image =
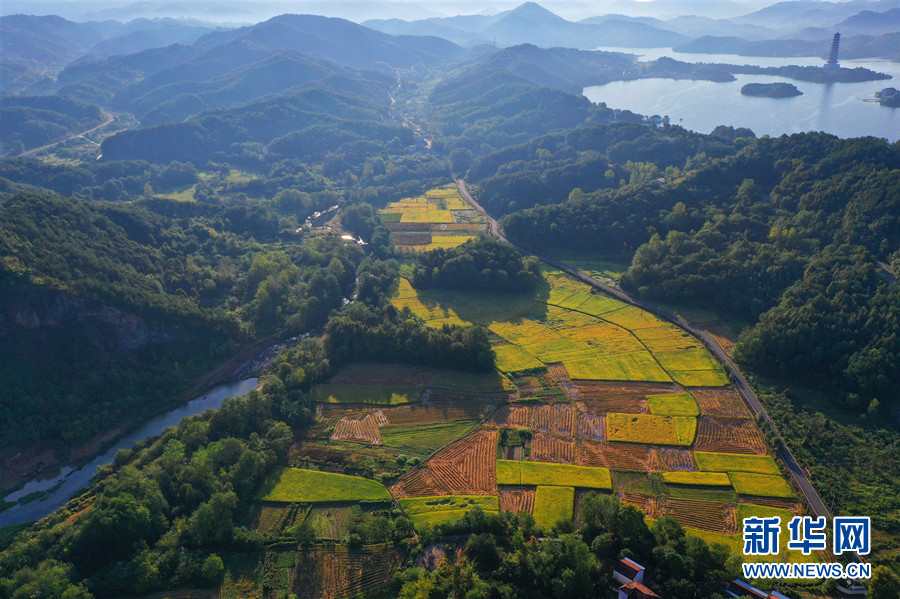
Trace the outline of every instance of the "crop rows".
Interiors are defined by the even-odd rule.
[[[739,495],[739,502],[744,503],[759,505],[788,510],[798,515],[801,511],[801,507],[800,503],[794,500],[772,497],[768,497],[749,495]]]
[[[576,436],[580,438],[592,439],[599,441],[603,440],[605,436],[604,431],[604,420],[603,416],[580,413],[577,419]]]
[[[702,414],[709,415],[748,418],[751,417],[739,394],[734,389],[701,389],[697,388],[690,391],[697,401]]]
[[[668,497],[661,501],[664,514],[659,514],[672,516],[686,526],[728,534],[733,534],[737,532],[737,517],[735,505],[725,503],[695,499],[685,499]]]
[[[375,445],[382,445],[382,439],[379,431],[380,421],[387,425],[387,420],[380,411],[381,419],[371,414],[366,414],[364,418],[358,419],[347,417],[342,418],[335,426],[331,439],[336,440],[363,442]]]
[[[447,490],[441,482],[434,474],[427,465],[406,473],[398,479],[391,489],[392,493],[399,498],[410,497],[424,497],[449,494]]]
[[[502,407],[490,421],[499,426],[519,428],[531,428],[535,430],[570,435],[572,434],[575,416],[575,409],[570,403],[561,402],[554,404],[532,405],[514,404]]]
[[[658,470],[656,455],[649,446],[637,444],[603,443],[584,441],[578,444],[577,464],[582,465],[604,467],[614,470],[637,471],[645,471]]]
[[[659,514],[659,500],[655,497],[648,495],[625,492],[621,494],[621,502],[632,504],[643,512],[647,518],[657,518]]]
[[[515,513],[523,512],[532,513],[534,508],[535,487],[525,487],[505,486],[500,488],[499,492],[500,504],[500,509],[504,511],[509,511]]]
[[[598,400],[583,400],[576,403],[582,412],[592,414],[605,414],[610,413],[633,414],[645,414],[649,413],[648,405],[646,400],[642,398],[613,398]]]
[[[594,381],[583,380],[575,382],[582,397],[586,399],[642,399],[648,395],[668,393],[681,390],[673,385],[657,384],[642,382],[604,381]]]
[[[700,418],[694,447],[696,451],[761,455],[766,453],[765,443],[753,421],[747,419],[704,416]]]
[[[663,471],[696,471],[696,467],[694,461],[691,450],[686,449],[662,447],[658,449],[660,465]]]
[[[547,373],[550,379],[554,381],[564,392],[569,398],[576,401],[582,398],[577,385],[573,383],[564,365],[560,364],[553,364],[548,367]]]
[[[316,560],[321,566],[321,579],[311,596],[323,599],[343,599],[383,585],[400,564],[401,558],[399,551],[388,546],[350,550],[340,545],[314,550]],[[297,588],[306,584],[295,585],[295,590],[301,590],[305,595],[310,592],[309,588]]]
[[[451,494],[493,494],[496,490],[496,476],[495,461],[498,433],[497,429],[483,429],[475,432],[463,438],[437,453],[429,462],[429,466],[437,477],[441,481]]]
[[[575,445],[573,439],[569,438],[564,439],[544,433],[540,432],[534,435],[531,444],[531,456],[533,460],[540,461],[566,463],[572,464],[575,460]]]

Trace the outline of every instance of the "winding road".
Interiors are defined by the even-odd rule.
[[[83,131],[71,134],[49,144],[36,148],[30,150],[19,155],[22,157],[29,157],[58,144],[78,137],[82,137],[99,129],[111,123],[115,117],[113,114],[104,112],[105,121],[100,124]],[[91,140],[87,140],[96,145],[100,145]]]
[[[541,255],[529,248],[523,248],[511,242],[502,234],[498,222],[472,197],[464,180],[458,178],[456,182],[462,196],[480,213],[488,220],[488,230],[490,234],[511,245],[524,255],[532,255],[544,262],[569,274],[596,289],[627,303],[647,311],[680,327],[701,341],[723,367],[735,387],[758,420],[762,420],[766,426],[776,437],[778,455],[789,471],[797,487],[803,494],[809,507],[817,517],[830,517],[829,512],[807,475],[783,441],[775,424],[769,416],[753,390],[730,357],[709,333],[689,323],[682,318],[667,311],[640,301],[621,290],[599,281],[576,269],[559,261]]]

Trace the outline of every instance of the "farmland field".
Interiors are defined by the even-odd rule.
[[[424,424],[388,425],[381,429],[381,435],[384,445],[414,454],[425,455],[445,445],[462,436],[474,425],[474,421],[464,420],[462,421],[436,422]]]
[[[532,513],[534,508],[535,489],[531,487],[504,486],[499,489],[500,510],[516,513],[523,512]]]
[[[695,452],[694,456],[699,470],[713,472],[753,472],[763,474],[780,475],[779,469],[773,458],[766,456],[757,456],[737,454]]]
[[[323,403],[336,403],[382,405],[395,405],[414,402],[418,400],[423,391],[422,387],[396,386],[354,385],[347,384],[320,384],[313,387],[310,392],[315,401]]]
[[[405,498],[399,500],[400,505],[416,526],[424,524],[433,525],[443,521],[459,519],[470,509],[478,505],[486,513],[497,513],[500,509],[500,503],[498,498],[494,496],[477,495],[473,496],[459,495],[446,495],[442,496]]]
[[[694,447],[695,451],[719,453],[736,453],[754,455],[766,455],[765,441],[752,420],[735,418],[726,418],[710,416],[702,416],[699,420],[696,441]]]
[[[731,482],[727,474],[715,472],[665,472],[661,474],[664,483],[687,485],[710,486],[718,486],[731,487]]]
[[[379,211],[379,215],[390,231],[394,244],[400,247],[422,251],[438,248],[450,248],[458,246],[482,234],[486,229],[486,220],[462,198],[455,184],[449,184],[438,188],[426,191],[424,195],[412,198],[406,198],[389,204],[383,209]]]
[[[300,469],[279,467],[266,479],[257,497],[263,501],[294,503],[308,503],[354,501],[390,501],[391,497],[383,485],[375,481],[359,477]]]
[[[590,288],[560,272],[544,267],[544,281],[532,294],[522,295],[482,292],[459,292],[435,289],[416,290],[402,277],[392,301],[399,308],[408,307],[432,326],[447,324],[482,324],[498,337],[494,344],[498,370],[511,373],[562,363],[572,380],[640,381],[662,383],[676,382],[693,386],[727,386],[728,381],[721,369],[701,345],[680,330],[639,309],[591,292]]]
[[[657,415],[680,416],[694,417],[699,416],[699,408],[690,393],[670,393],[672,394],[647,395],[647,401],[651,414]]]
[[[728,475],[730,478],[735,489],[739,494],[746,495],[752,495],[773,497],[780,498],[792,498],[796,496],[793,491],[784,479],[780,476],[758,474],[754,473],[735,472]]]
[[[536,523],[540,526],[547,528],[554,526],[559,521],[568,521],[573,518],[574,506],[574,488],[562,486],[538,486],[535,493],[533,513]]]
[[[696,431],[697,423],[696,418],[675,416],[658,416],[650,414],[622,414],[612,413],[607,415],[607,436],[610,441],[653,444],[676,445],[692,445]]]
[[[497,460],[497,483],[503,485],[566,486],[600,489],[612,489],[609,469],[603,468],[533,462]]]

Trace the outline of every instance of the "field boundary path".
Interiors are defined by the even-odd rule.
[[[755,416],[764,420],[769,430],[773,432],[777,440],[777,454],[787,468],[797,486],[803,494],[807,503],[817,517],[830,517],[829,512],[810,480],[782,439],[777,427],[752,389],[736,365],[714,338],[705,331],[689,323],[679,316],[655,306],[639,301],[623,291],[602,282],[562,262],[541,255],[529,248],[523,248],[509,241],[502,233],[498,223],[471,195],[464,180],[458,178],[456,182],[463,197],[488,220],[490,234],[511,245],[520,252],[526,255],[531,255],[546,263],[567,273],[594,288],[621,301],[644,310],[672,323],[699,339],[724,368],[733,384]]]

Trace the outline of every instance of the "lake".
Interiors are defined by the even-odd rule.
[[[737,75],[734,82],[717,82],[655,78],[613,82],[605,85],[586,87],[582,92],[594,103],[604,102],[611,108],[626,109],[644,115],[669,115],[671,123],[706,134],[719,125],[750,128],[758,136],[767,135],[776,136],[807,131],[823,131],[843,138],[865,136],[883,137],[893,141],[900,139],[900,108],[891,108],[863,100],[873,98],[876,91],[888,86],[900,87],[900,63],[868,60],[841,60],[841,65],[848,68],[863,67],[892,75],[894,79],[859,83],[816,84],[767,75]],[[631,49],[602,47],[598,50],[635,53],[648,62],[665,55],[680,61],[764,66],[803,65],[823,65],[825,60],[817,57],[779,58],[677,53],[665,48]],[[792,82],[804,95],[787,98],[765,98],[740,95],[740,88],[747,83],[780,82]]]
[[[21,489],[5,496],[4,501],[11,502],[35,492],[51,489],[42,498],[23,504],[14,506],[0,513],[0,527],[39,519],[49,514],[66,503],[77,491],[89,483],[101,465],[111,463],[119,450],[131,448],[138,441],[161,434],[168,426],[177,426],[183,418],[201,413],[210,408],[219,408],[226,397],[236,397],[245,395],[258,386],[258,378],[249,378],[244,380],[215,387],[203,395],[169,412],[147,421],[138,428],[123,437],[111,448],[87,464],[77,469],[68,466],[63,468],[57,476],[30,481]]]

